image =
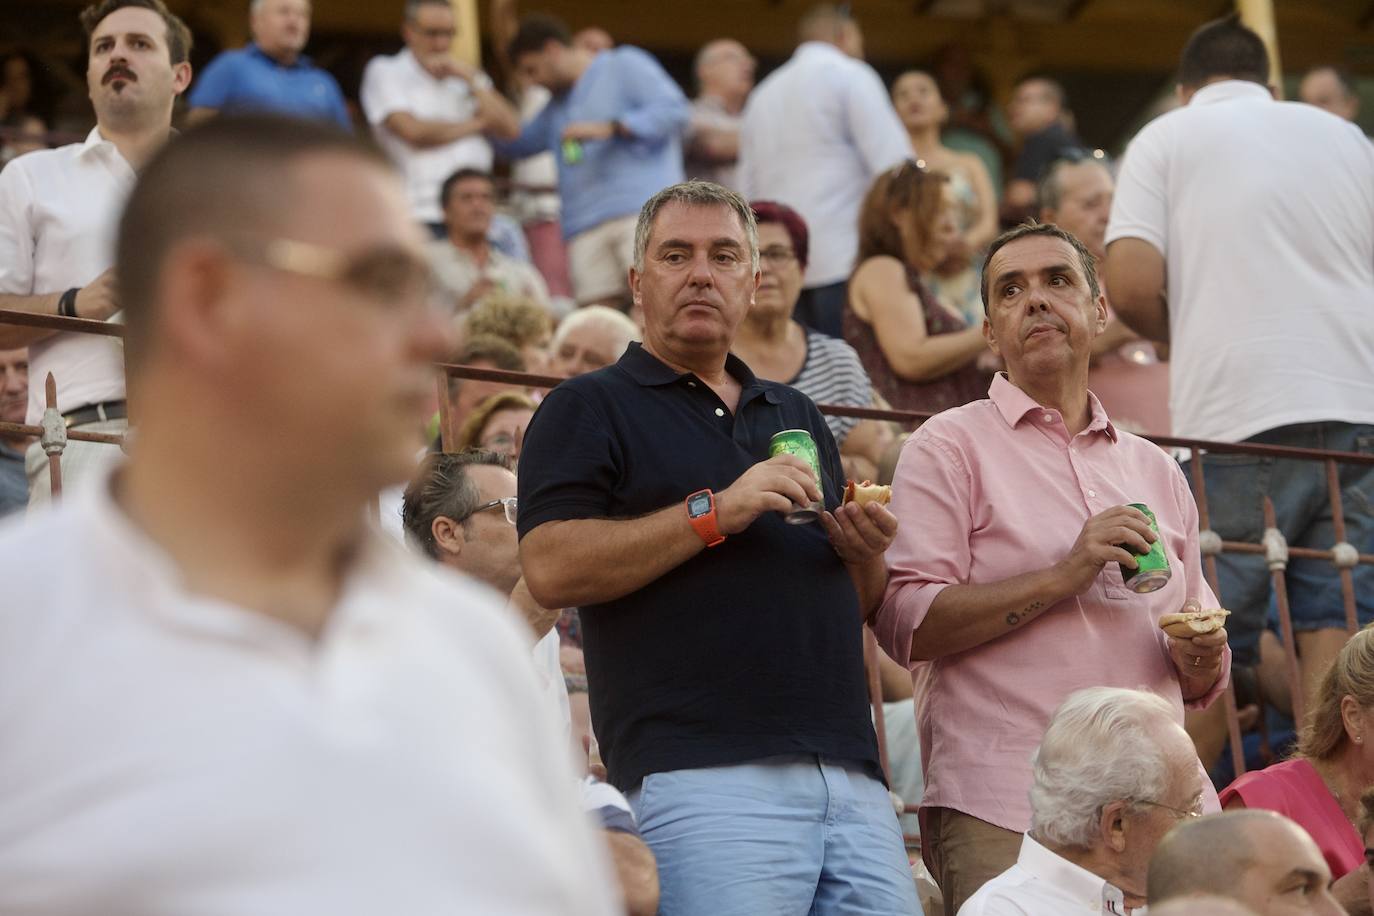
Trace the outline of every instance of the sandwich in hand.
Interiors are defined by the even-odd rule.
[[[1161,615],[1157,624],[1167,634],[1176,638],[1185,639],[1210,634],[1224,627],[1226,618],[1232,612],[1222,609],[1210,609]]]
[[[846,486],[843,502],[848,503],[852,502],[862,505],[870,502],[874,502],[885,505],[889,503],[891,496],[891,486],[877,485],[867,480],[857,484],[849,479]]]

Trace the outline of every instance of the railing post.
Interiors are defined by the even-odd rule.
[[[1278,606],[1282,638],[1286,656],[1286,668],[1290,685],[1293,720],[1300,728],[1304,720],[1305,704],[1305,693],[1287,595],[1285,571],[1289,557],[1286,539],[1276,525],[1275,511],[1271,499],[1265,494],[1263,501],[1265,528],[1263,539],[1266,562],[1271,572],[1273,586]]]
[[[1217,574],[1216,556],[1222,549],[1220,536],[1211,529],[1206,490],[1202,450],[1193,449],[1190,467],[1199,519],[1199,540],[1204,575],[1219,603],[1224,607]],[[1238,708],[1235,696],[1234,677],[1231,677],[1222,698],[1225,705],[1229,743],[1231,748],[1233,771],[1237,778],[1246,772],[1243,741],[1239,726]]]
[[[438,428],[439,452],[446,452],[456,440],[450,428],[450,413],[449,392],[450,378],[446,369],[437,369],[435,377],[438,400],[439,421]]]
[[[62,495],[62,477],[61,458],[68,441],[65,421],[57,409],[55,378],[50,371],[45,379],[45,410],[41,420],[42,432],[40,443],[48,459],[51,499],[55,501]]]
[[[1337,465],[1333,458],[1325,461],[1335,540],[1332,550],[1332,562],[1336,566],[1340,579],[1348,634],[1352,636],[1358,631],[1359,626],[1353,581],[1352,569],[1359,561],[1358,550],[1346,540],[1346,532],[1340,483]]]
[[[871,705],[873,712],[875,729],[883,772],[890,786],[890,766],[886,738],[882,694],[880,664],[880,651],[874,633],[865,625],[863,629],[863,643],[864,659]]]

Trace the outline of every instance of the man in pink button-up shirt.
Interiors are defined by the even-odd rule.
[[[1185,706],[1207,706],[1224,688],[1230,666],[1224,631],[1186,641],[1164,635],[1156,620],[1190,605],[1217,606],[1201,572],[1196,507],[1177,463],[1149,442],[1115,428],[1086,384],[1091,344],[1108,319],[1090,255],[1076,239],[1052,225],[1012,229],[992,245],[984,276],[985,335],[1008,369],[992,383],[988,399],[942,413],[922,426],[905,445],[895,475],[891,509],[904,522],[887,554],[889,584],[872,626],[891,657],[911,660],[927,789],[922,801],[923,845],[950,915],[987,880],[1013,864],[1029,819],[1030,758],[1054,709],[1073,691],[1097,685],[1150,690],[1173,704],[1181,725]],[[1144,503],[1153,510],[1173,575],[1164,589],[1139,595],[1124,584],[1121,570],[1156,539],[1145,516],[1127,503]],[[1209,785],[1206,805],[1218,808]]]

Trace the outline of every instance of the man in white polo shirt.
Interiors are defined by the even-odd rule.
[[[812,233],[811,256],[795,316],[810,328],[841,338],[841,316],[846,299],[847,283],[858,249],[859,205],[876,177],[913,155],[909,139],[876,72],[863,61],[863,37],[857,22],[844,9],[825,3],[804,16],[797,30],[801,41],[792,57],[763,81],[749,97],[740,126],[737,186],[744,199],[782,201],[800,212]]]
[[[158,0],[104,0],[84,10],[80,18],[88,39],[87,85],[98,123],[84,142],[22,156],[0,172],[0,308],[43,314],[106,320],[117,314],[120,304],[110,251],[119,210],[139,170],[170,134],[173,101],[190,83],[190,31]],[[50,372],[56,380],[58,406],[69,428],[115,434],[127,428],[122,347],[116,338],[0,324],[0,350],[28,346],[30,357],[28,424],[39,424],[44,410],[44,381]],[[69,440],[62,459],[63,479],[68,484],[117,460],[120,450],[109,445]],[[31,503],[46,502],[51,495],[46,456],[37,442],[29,448],[26,461]]]
[[[1204,25],[1191,37],[1181,56],[1178,93],[1183,106],[1152,121],[1132,140],[1121,168],[1107,235],[1106,287],[1120,319],[1150,339],[1169,342],[1172,432],[1184,438],[1374,452],[1374,148],[1356,126],[1310,105],[1275,101],[1269,86],[1269,60],[1262,40],[1233,16]],[[1213,453],[1203,462],[1212,526],[1224,539],[1258,542],[1263,532],[1262,495],[1273,498],[1279,526],[1291,545],[1329,550],[1335,541],[1324,464]],[[1293,559],[1288,568],[1288,588],[1308,697],[1346,639],[1340,580],[1329,561]],[[1219,558],[1220,598],[1234,613],[1227,624],[1238,664],[1253,665],[1270,598],[1269,574],[1262,556],[1225,554]],[[1369,512],[1374,466],[1344,465],[1340,471],[1348,541],[1362,552],[1374,551],[1374,513]],[[1374,566],[1353,569],[1362,624],[1374,619]]]
[[[1180,821],[1201,816],[1204,775],[1192,743],[1171,706],[1159,696],[1146,691],[1101,687],[1076,691],[1056,710],[1032,759],[1031,827],[1022,840],[1017,863],[985,884],[959,909],[959,916],[1118,916],[1145,905],[1149,861],[1164,835]]]
[[[528,631],[483,589],[412,556],[365,520],[374,495],[412,472],[437,359],[451,346],[445,318],[431,305],[428,263],[400,183],[382,156],[331,126],[258,116],[213,120],[175,140],[147,166],[123,213],[116,256],[125,313],[130,395],[139,406],[139,444],[127,464],[81,488],[61,506],[0,531],[0,721],[0,913],[252,913],[261,916],[490,913],[609,915],[617,910],[608,867],[578,802],[570,759],[530,667]]]
[[[519,135],[520,121],[517,112],[495,89],[486,74],[458,61],[450,54],[457,27],[450,0],[406,0],[402,30],[405,48],[395,55],[372,58],[364,73],[360,93],[362,108],[379,142],[404,175],[415,219],[430,225],[436,236],[442,233],[443,209],[438,195],[442,181],[461,167],[490,172],[494,153],[483,134],[489,132],[509,140]]]

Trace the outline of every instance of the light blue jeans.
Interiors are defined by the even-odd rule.
[[[799,916],[806,914],[922,914],[900,831],[887,789],[860,766],[802,755],[770,758],[749,763],[651,774],[628,796],[643,838],[657,858],[661,889],[660,912],[664,916]]]

